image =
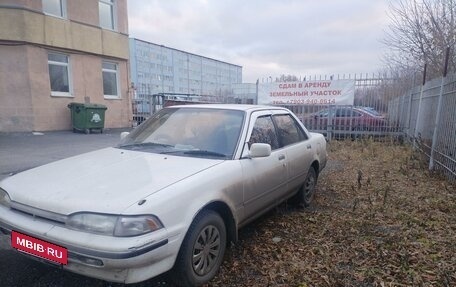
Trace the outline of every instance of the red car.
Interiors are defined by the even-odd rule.
[[[304,118],[304,125],[310,130],[343,132],[364,131],[362,132],[368,131],[377,132],[384,131],[387,126],[387,121],[384,116],[371,108],[361,107],[341,106],[343,107],[332,107],[321,110],[318,112]]]

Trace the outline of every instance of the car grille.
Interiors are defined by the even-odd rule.
[[[64,215],[52,212],[47,211],[26,205],[19,203],[15,202],[11,202],[10,205],[12,210],[22,213],[22,214],[30,216],[34,218],[41,219],[47,221],[49,221],[55,224],[65,224],[66,220],[67,217]]]

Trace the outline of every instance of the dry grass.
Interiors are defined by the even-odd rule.
[[[306,210],[299,210],[289,206],[283,206],[240,231],[240,242],[228,250],[218,276],[211,282],[210,286],[443,286],[456,286],[456,188],[439,176],[429,174],[417,155],[409,147],[385,143],[366,141],[356,142],[332,142],[328,148],[331,162],[320,178],[317,194],[313,207]]]

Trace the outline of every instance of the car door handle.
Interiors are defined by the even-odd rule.
[[[278,160],[280,161],[285,160],[285,155],[279,155]]]
[[[309,143],[307,146],[307,149],[311,149],[311,145]]]

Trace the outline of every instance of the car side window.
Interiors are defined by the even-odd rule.
[[[343,117],[350,116],[350,110],[344,109],[337,109],[336,112],[336,117]]]
[[[320,117],[328,117],[329,113],[329,110],[327,109],[325,109],[321,111],[318,113],[319,118]]]
[[[362,115],[360,113],[356,111],[351,109],[352,108],[339,108],[341,109],[337,109],[336,113],[336,117],[358,117]]]
[[[283,115],[278,115],[274,116],[274,120],[277,126],[280,141],[282,146],[285,146],[299,142],[307,139],[307,136],[291,115],[287,114]]]
[[[353,111],[352,117],[353,116],[354,117],[358,117],[362,116],[361,113],[357,112],[358,111]]]
[[[263,116],[256,119],[248,144],[249,144],[249,148],[253,143],[266,143],[271,145],[272,150],[279,148],[279,143],[277,137],[276,130],[273,122],[270,116]]]

